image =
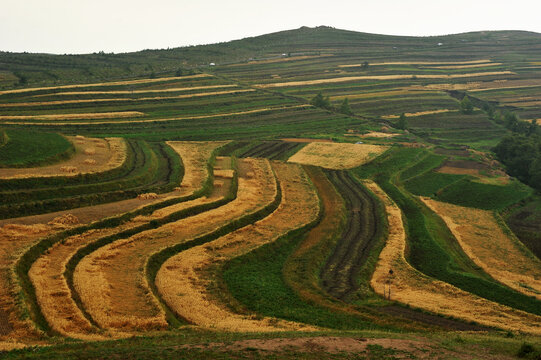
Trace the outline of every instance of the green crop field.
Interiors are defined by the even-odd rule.
[[[538,358],[541,353],[541,185],[541,91],[541,34],[515,31],[490,31],[431,37],[401,37],[352,32],[323,26],[286,31],[217,44],[118,54],[57,55],[0,52],[0,358],[65,358],[323,359],[480,358]],[[472,224],[476,230],[467,234],[452,216],[429,206],[432,200],[458,207],[457,214],[480,214],[494,221]],[[489,252],[495,248],[506,249],[508,258]]]

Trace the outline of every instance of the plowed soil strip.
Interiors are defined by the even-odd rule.
[[[64,274],[67,262],[72,258],[79,249],[101,238],[120,233],[156,219],[163,218],[175,212],[210,201],[206,198],[201,198],[190,201],[184,202],[158,209],[148,216],[139,216],[116,227],[88,231],[82,234],[70,237],[65,240],[54,245],[34,263],[30,270],[29,275],[36,291],[36,295],[42,312],[52,329],[63,335],[81,339],[94,340],[103,338],[103,334],[97,335],[96,330],[74,302],[71,292]],[[184,159],[185,173],[182,191],[178,192],[178,196],[190,195],[202,187],[207,175],[207,162],[213,150],[223,144],[219,142],[173,142],[174,148]],[[217,162],[223,162],[227,168],[226,159],[221,158]],[[122,334],[109,334],[117,337]]]
[[[74,176],[81,174],[102,172],[116,168],[122,165],[126,159],[127,145],[124,139],[120,138],[108,138],[104,139],[80,137],[68,137],[75,147],[76,151],[75,155],[67,160],[53,165],[40,167],[26,168],[4,168],[0,169],[0,179],[28,178],[33,177]]]
[[[150,255],[162,249],[212,232],[239,217],[263,207],[274,199],[276,189],[274,177],[268,162],[263,160],[248,159],[239,161],[239,185],[237,198],[223,206],[163,226],[157,229],[143,232],[124,240],[116,241],[99,249],[81,261],[75,272],[75,286],[86,309],[100,326],[106,328],[142,329],[167,327],[164,313],[153,297],[144,277],[144,268],[146,261]],[[224,189],[229,187],[225,185],[215,187],[214,199],[225,196]]]
[[[329,169],[339,169],[337,170],[347,169],[359,166],[367,162],[384,152],[389,148],[385,146],[361,144],[339,143],[333,143],[315,142],[309,144],[289,158],[288,162],[300,163],[301,164],[318,166]]]
[[[100,83],[84,84],[68,85],[52,87],[29,88],[12,90],[0,91],[0,95],[21,93],[39,91],[46,90],[69,89],[91,87],[115,86],[124,85],[129,85],[149,83],[160,82],[165,81],[178,80],[198,78],[207,77],[213,77],[213,75],[207,74],[199,74],[195,75],[176,77],[172,77],[149,79],[130,80],[122,81]]]
[[[308,180],[305,173],[299,166],[281,163],[272,163],[282,189],[282,201],[277,209],[269,216],[248,226],[242,228],[209,243],[189,249],[170,258],[163,264],[156,277],[156,285],[163,298],[172,310],[190,322],[204,327],[228,331],[257,331],[312,330],[308,326],[270,318],[257,319],[252,316],[236,314],[214,297],[208,287],[213,281],[209,268],[221,264],[229,259],[242,255],[264,244],[274,241],[287,232],[312,222],[318,215],[318,197]]]
[[[405,260],[406,242],[406,236],[400,209],[385,193],[378,185],[371,181],[366,181],[365,185],[383,201],[386,209],[389,227],[389,237],[386,245],[380,255],[375,271],[371,280],[371,285],[376,292],[381,295],[388,294],[389,282],[391,290],[391,299],[422,309],[436,313],[479,323],[488,326],[541,335],[541,317],[492,302],[457,288],[447,283],[428,277],[415,269]],[[392,268],[394,274],[389,274]]]
[[[448,79],[474,77],[490,76],[503,75],[515,75],[516,73],[509,71],[495,71],[493,72],[465,73],[466,74],[419,74],[389,75],[357,76],[322,79],[276,83],[260,84],[253,86],[261,88],[289,87],[296,86],[303,86],[323,84],[333,83],[348,82],[360,80],[392,80],[411,79],[414,77],[418,79]]]
[[[493,213],[489,211],[463,207],[436,201],[426,198],[421,198],[423,202],[441,217],[456,238],[467,255],[488,274],[498,281],[513,289],[541,300],[541,261],[532,254],[517,240],[512,238],[504,233]]]
[[[345,171],[328,171],[327,173],[331,181],[338,190],[345,201],[347,216],[345,228],[333,252],[322,269],[321,276],[323,288],[331,295],[344,301],[348,301],[359,287],[357,280],[358,274],[368,258],[377,238],[377,230],[380,225],[376,213],[376,204],[367,192]]]

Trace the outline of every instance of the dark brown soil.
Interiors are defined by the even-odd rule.
[[[466,150],[456,149],[451,149],[437,148],[433,151],[437,154],[441,155],[454,156],[467,157],[471,154]]]
[[[489,170],[490,168],[488,165],[474,161],[462,160],[448,160],[444,162],[443,166],[458,168],[466,169],[483,170]]]

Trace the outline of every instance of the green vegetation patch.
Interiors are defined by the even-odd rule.
[[[28,167],[49,164],[69,158],[75,151],[73,145],[64,137],[55,133],[51,133],[18,129],[8,129],[2,135],[2,141],[0,141],[0,167]]]

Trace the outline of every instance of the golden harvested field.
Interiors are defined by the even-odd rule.
[[[319,166],[330,169],[347,169],[359,166],[369,161],[389,148],[386,146],[362,144],[336,143],[329,143],[315,142],[309,144],[289,158],[288,162]]]
[[[416,95],[426,93],[426,92],[417,91],[413,92],[410,90],[401,88],[399,89],[385,91],[373,92],[356,94],[352,94],[336,96],[331,97],[330,100],[342,100],[346,98],[350,100],[353,99],[370,98],[381,97],[396,96],[410,94],[414,94]]]
[[[503,89],[538,87],[540,86],[537,80],[533,79],[526,79],[514,80],[503,79],[499,80],[479,82],[470,82],[453,84],[447,83],[420,85],[412,85],[406,89],[419,91],[428,90],[435,90],[439,91],[448,90],[467,90],[473,92],[478,92],[490,90]]]
[[[53,165],[30,168],[5,168],[0,170],[0,179],[26,178],[33,177],[76,176],[80,174],[104,172],[121,166],[126,159],[127,144],[123,138],[111,138],[101,139],[97,138],[75,137],[71,136],[67,138],[74,144],[76,152],[70,159]],[[94,160],[91,162],[86,160]]]
[[[400,209],[385,193],[378,185],[371,181],[364,181],[365,185],[384,202],[389,226],[389,233],[386,245],[379,256],[378,262],[370,283],[373,289],[380,295],[384,295],[384,289],[388,288],[388,282],[391,282],[391,299],[418,308],[436,313],[479,323],[483,325],[514,331],[522,331],[534,334],[541,335],[541,317],[492,302],[461,290],[447,283],[426,276],[412,267],[405,259],[406,243],[406,236]],[[389,274],[390,268],[394,273],[390,278]]]
[[[126,112],[118,112],[96,113],[83,113],[65,114],[43,115],[19,115],[0,116],[0,120],[55,120],[78,119],[98,119],[117,118],[138,117],[146,115],[142,112],[134,111],[128,111]]]
[[[136,329],[162,328],[167,326],[163,312],[151,293],[144,277],[144,266],[150,255],[166,247],[198,237],[211,232],[239,217],[257,210],[273,200],[275,196],[276,184],[267,160],[245,159],[239,162],[239,188],[237,198],[223,206],[162,226],[157,229],[142,232],[128,239],[116,241],[98,250],[83,260],[76,269],[75,279],[76,287],[87,310],[102,327],[109,328]],[[185,206],[191,206],[201,203],[222,199],[229,187],[229,180],[225,178],[218,179],[225,185],[217,187],[209,199],[187,202]]]
[[[399,135],[401,134],[396,133],[392,133],[376,132],[372,131],[361,135],[359,136],[365,138],[371,138],[369,137],[376,138],[389,138],[394,137]]]
[[[238,87],[238,84],[223,84],[221,85],[215,85],[199,86],[176,88],[154,89],[132,90],[121,90],[99,91],[76,91],[60,92],[52,94],[48,94],[36,95],[33,97],[54,96],[62,96],[85,95],[92,95],[115,94],[117,95],[122,94],[135,94],[152,93],[175,92],[187,91],[200,90],[222,88]]]
[[[482,67],[497,66],[502,65],[502,63],[480,63],[480,64],[460,65],[455,65],[435,66],[429,66],[423,68],[432,69],[456,69],[477,68]]]
[[[437,62],[415,61],[391,62],[382,62],[370,63],[369,66],[375,66],[398,65],[441,65],[452,64],[457,65],[474,64],[489,63],[492,61],[486,58],[485,60],[463,61],[455,62],[451,61],[443,62]],[[358,67],[364,64],[347,64],[345,65],[340,65],[337,67],[345,67],[343,68],[352,67]]]
[[[210,268],[222,264],[229,259],[239,256],[267,243],[274,241],[289,231],[309,223],[317,217],[319,206],[318,196],[301,167],[297,165],[274,162],[273,166],[282,190],[282,201],[277,209],[269,216],[251,225],[244,227],[207,244],[192,248],[168,259],[159,270],[156,280],[157,289],[171,309],[190,322],[204,327],[226,331],[257,332],[304,330],[313,330],[313,327],[281,320],[269,318],[259,319],[252,315],[242,315],[232,312],[226,304],[222,304],[208,288],[214,281]]]
[[[461,74],[414,74],[380,75],[353,76],[311,80],[276,83],[260,84],[253,86],[260,88],[267,88],[284,87],[313,85],[333,83],[348,82],[360,80],[392,80],[411,79],[414,77],[418,79],[449,79],[488,76],[503,75],[515,75],[515,73],[510,71],[496,71],[492,72],[467,73]]]
[[[426,115],[435,114],[445,113],[448,112],[455,111],[457,110],[442,109],[438,109],[436,110],[424,111],[412,113],[405,113],[404,115],[407,117],[413,117]],[[395,114],[391,115],[387,115],[381,116],[382,118],[389,119],[397,119],[401,116],[398,114],[399,115]]]
[[[19,287],[12,269],[17,259],[25,250],[31,246],[41,238],[50,234],[55,233],[53,227],[45,224],[33,225],[22,225],[8,224],[0,227],[0,342],[0,348],[11,348],[17,345],[17,341],[23,339],[26,344],[31,343],[38,342],[39,334],[35,329],[34,325],[29,319],[23,320],[17,301],[15,294],[19,292]]]
[[[311,107],[312,105],[303,104],[301,105],[283,106],[259,108],[251,110],[236,112],[225,113],[205,115],[165,118],[141,120],[130,120],[126,121],[122,120],[108,121],[98,121],[86,122],[74,121],[66,123],[67,122],[47,122],[33,123],[32,126],[41,125],[47,126],[54,125],[58,125],[58,126],[74,124],[86,125],[93,124],[95,125],[100,124],[107,124],[112,123],[116,124],[137,123],[148,123],[194,119],[202,119],[224,117],[258,113],[276,110],[291,109],[307,107]],[[17,125],[28,124],[24,122],[20,122],[6,121],[5,124],[13,124]]]
[[[30,92],[44,90],[71,89],[77,88],[94,87],[110,86],[143,84],[148,83],[152,83],[166,81],[189,79],[199,78],[206,77],[213,77],[213,75],[207,74],[200,74],[186,76],[176,77],[152,78],[133,80],[120,81],[99,83],[68,85],[49,87],[30,88],[10,90],[0,91],[0,95],[7,94]]]
[[[541,262],[522,244],[515,238],[504,233],[494,213],[490,211],[463,207],[433,200],[426,198],[421,198],[424,203],[442,218],[460,244],[464,251],[475,263],[496,280],[520,292],[541,299]]]

